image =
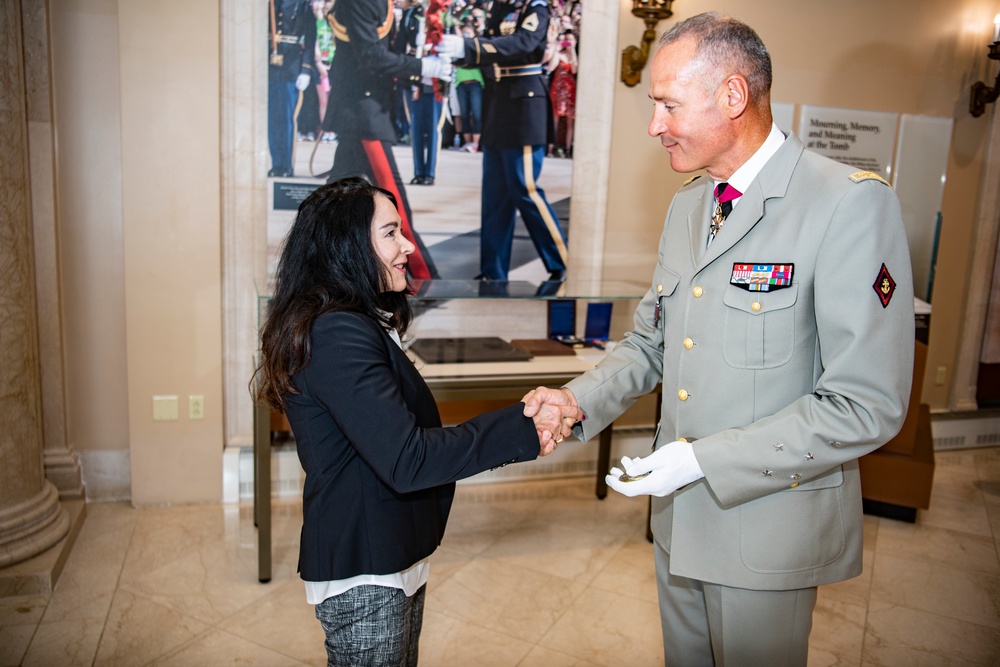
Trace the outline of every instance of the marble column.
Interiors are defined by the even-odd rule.
[[[84,494],[79,457],[67,441],[64,370],[56,216],[54,132],[52,106],[51,69],[48,2],[22,2],[22,21],[23,63],[30,171],[30,207],[34,240],[34,252],[43,434],[43,458],[46,478],[56,486],[62,500],[82,498]]]
[[[0,425],[0,531],[0,567],[23,561],[48,549],[68,533],[70,524],[68,514],[60,504],[58,490],[44,478],[40,371],[36,305],[25,78],[22,29],[21,2],[2,2],[0,6],[0,150],[5,157],[0,163]]]

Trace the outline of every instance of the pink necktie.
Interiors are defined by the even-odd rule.
[[[717,235],[731,211],[733,206],[732,201],[743,194],[727,183],[723,182],[716,186],[714,194],[716,202],[716,206],[715,211],[712,217],[711,234],[713,238]]]

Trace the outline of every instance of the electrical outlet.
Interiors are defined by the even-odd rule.
[[[205,399],[204,395],[189,395],[189,420],[200,420],[205,418]]]
[[[946,367],[942,366],[938,366],[936,371],[935,380],[935,385],[940,386],[944,385],[946,377]]]
[[[161,395],[157,396],[153,396],[153,421],[171,421],[179,419],[178,397],[175,395]]]

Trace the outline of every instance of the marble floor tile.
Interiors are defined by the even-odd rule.
[[[226,511],[225,505],[175,508],[159,508],[143,510],[122,574],[120,588],[212,626],[266,595],[270,590],[257,581],[258,565],[255,540],[245,541],[239,536],[248,529],[232,523],[253,525],[251,514],[241,519],[241,512]]]
[[[818,592],[816,607],[813,614],[813,624],[809,640],[808,665],[860,665],[865,635],[865,628],[867,609],[867,598],[858,603],[846,601],[843,596],[833,595],[824,586]]]
[[[583,583],[587,583],[597,575],[624,544],[626,538],[616,530],[598,531],[567,528],[562,525],[535,520],[521,525],[504,535],[503,539],[497,542],[484,557],[491,559],[502,559],[534,571]]]
[[[518,667],[601,667],[596,663],[539,646],[535,646],[522,661],[518,662]]]
[[[96,664],[121,666],[132,665],[145,665],[187,643],[195,637],[211,629],[206,624],[180,614],[175,611],[125,591],[118,591],[112,603],[96,655]]]
[[[1000,663],[1000,631],[975,624],[967,623],[926,612],[873,601],[870,606],[862,666],[893,665],[920,667],[944,667],[972,665],[994,666]]]
[[[662,634],[657,604],[616,593],[588,588],[567,610],[552,629],[539,642],[540,646],[599,665],[611,666],[626,665],[662,665],[663,655]]]
[[[139,513],[127,504],[119,503],[92,503],[88,509],[87,516],[73,549],[57,582],[45,611],[44,622],[51,622],[87,618],[101,622],[106,618],[132,539]]]
[[[657,585],[654,562],[653,547],[643,535],[643,540],[625,544],[612,558],[590,584],[593,588],[631,597],[658,605]]]
[[[938,562],[916,561],[881,553],[876,558],[872,585],[871,598],[881,603],[925,611],[954,619],[1000,629],[1000,577],[957,569]]]
[[[488,503],[461,502],[460,498],[461,490],[453,506],[448,522],[443,542],[451,550],[471,558],[485,551],[495,544],[508,532],[525,522],[532,515],[530,511],[512,511],[501,506]]]
[[[33,624],[31,625],[0,626],[0,666],[12,666],[20,664],[28,648],[30,642],[36,630],[37,626]]]
[[[46,596],[19,596],[15,597],[0,597],[0,628],[12,625],[36,624],[40,622],[50,598]]]
[[[300,662],[286,655],[268,649],[255,643],[220,630],[211,630],[173,653],[150,664],[159,667],[184,667],[216,665],[238,665],[242,667],[305,667],[305,663]]]
[[[431,555],[428,586],[432,588],[440,585],[458,571],[475,559],[453,549],[447,544],[447,536],[441,546]]]
[[[434,611],[429,602],[425,610],[419,652],[419,664],[423,667],[468,665],[478,667],[507,667],[519,665],[532,647],[531,643],[496,630],[489,629]]]
[[[325,636],[319,621],[315,618],[314,607],[306,602],[304,585],[299,579],[278,583],[273,581],[265,586],[270,590],[269,594],[219,624],[219,629],[291,657],[300,662],[321,667],[326,666]]]
[[[935,527],[924,526],[918,518],[916,525],[884,519],[879,530],[876,552],[901,556],[911,560],[940,563],[946,566],[995,576],[1000,575],[1000,564],[995,541],[992,537]]]
[[[456,572],[439,586],[428,588],[426,607],[444,615],[484,628],[535,643],[548,631],[572,602],[584,590],[584,585],[564,578],[535,571],[503,559],[477,559]]]
[[[990,537],[992,533],[978,478],[973,476],[952,480],[935,480],[932,490],[930,508],[926,510],[918,510],[919,524],[930,527],[937,527]]]
[[[93,664],[101,635],[104,629],[103,622],[93,619],[84,618],[71,620],[39,624],[22,662],[23,667],[51,667],[55,665],[66,667],[89,666]]]

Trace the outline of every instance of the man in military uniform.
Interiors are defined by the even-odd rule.
[[[517,211],[521,216],[551,280],[564,280],[567,260],[566,239],[556,214],[537,185],[548,140],[550,124],[550,106],[541,64],[547,42],[549,8],[546,0],[494,0],[487,13],[483,37],[468,38],[446,35],[437,50],[440,54],[453,57],[465,66],[481,67],[485,78],[484,107],[480,144],[483,154],[483,171],[481,210],[481,279],[507,280]]]
[[[363,176],[376,185],[392,192],[401,208],[402,232],[417,248],[409,257],[408,268],[414,278],[437,278],[437,271],[425,246],[413,228],[412,213],[391,149],[397,138],[391,115],[394,103],[394,78],[404,85],[419,83],[423,77],[450,79],[452,67],[446,60],[436,57],[416,58],[389,50],[394,14],[391,0],[337,0],[328,18],[335,37],[335,52],[329,76],[332,88],[323,129],[337,133],[337,147],[328,182],[349,176]]]
[[[296,104],[300,91],[304,91],[311,81],[316,33],[316,19],[307,0],[269,0],[268,71],[268,136],[271,161],[270,177],[287,177],[293,175],[294,117]]]
[[[587,417],[573,431],[584,440],[601,431],[634,401],[663,382],[662,410],[652,453],[612,469],[607,483],[622,494],[652,496],[652,527],[666,665],[805,665],[817,586],[856,577],[862,570],[863,519],[858,459],[896,436],[905,416],[912,378],[914,323],[911,269],[898,198],[883,179],[807,151],[797,136],[784,134],[773,124],[770,109],[771,59],[755,31],[737,20],[710,12],[680,22],[664,35],[649,68],[653,116],[647,131],[660,139],[676,172],[708,172],[682,186],[667,212],[650,290],[635,310],[633,331],[594,369],[557,390],[540,388],[526,398],[528,416],[540,401],[579,406]]]

